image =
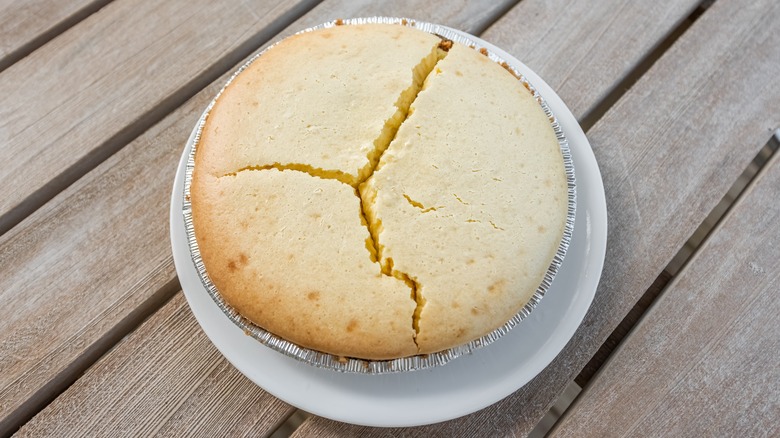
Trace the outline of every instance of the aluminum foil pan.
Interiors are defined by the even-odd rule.
[[[183,216],[192,258],[203,285],[216,304],[233,323],[264,345],[286,355],[315,366],[342,372],[369,374],[382,374],[420,370],[443,365],[460,356],[472,353],[476,350],[492,343],[511,330],[531,313],[546,293],[562,263],[572,237],[576,205],[576,190],[574,166],[567,140],[554,115],[542,97],[518,70],[519,65],[513,65],[513,61],[503,59],[471,36],[444,26],[405,18],[372,17],[336,20],[303,30],[299,33],[340,25],[352,25],[370,23],[402,24],[472,47],[513,73],[531,92],[548,117],[557,137],[563,157],[568,184],[568,212],[562,240],[543,280],[528,303],[513,317],[499,328],[488,334],[463,345],[436,353],[389,360],[376,361],[341,357],[301,347],[274,335],[241,316],[226,302],[210,279],[202,260],[194,233],[189,196],[196,150],[206,118],[218,98],[235,77],[266,52],[275,46],[270,46],[250,59],[236,71],[206,109],[195,127],[196,131],[185,174]]]

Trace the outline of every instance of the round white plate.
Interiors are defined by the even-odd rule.
[[[173,187],[170,217],[171,237],[174,260],[181,285],[193,313],[206,334],[223,355],[242,373],[269,393],[290,404],[313,414],[339,421],[368,426],[413,426],[440,422],[471,413],[495,403],[523,386],[545,368],[565,346],[583,319],[594,296],[601,273],[606,249],[607,223],[605,197],[600,173],[589,143],[577,121],[557,94],[536,74],[504,51],[475,37],[464,33],[515,66],[540,93],[556,116],[569,142],[577,178],[577,208],[573,237],[564,261],[547,293],[535,310],[514,329],[493,343],[444,366],[413,372],[379,375],[347,374],[314,367],[274,351],[248,336],[222,313],[202,285],[189,251],[182,213],[182,202],[185,167],[193,140],[191,136],[182,155]]]

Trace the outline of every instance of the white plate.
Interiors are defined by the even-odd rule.
[[[523,386],[545,368],[565,346],[583,319],[594,296],[601,273],[606,249],[607,223],[605,197],[600,173],[589,143],[577,121],[560,98],[539,76],[504,51],[475,37],[463,34],[478,41],[496,54],[515,65],[544,98],[558,120],[569,142],[577,178],[577,209],[573,237],[564,261],[551,287],[535,310],[514,329],[492,344],[443,366],[421,371],[381,375],[347,374],[313,367],[268,348],[248,336],[223,314],[202,285],[190,255],[182,214],[182,202],[185,167],[193,140],[191,136],[182,155],[173,187],[170,221],[174,261],[181,285],[193,313],[206,334],[223,355],[242,373],[269,393],[290,404],[313,414],[339,421],[368,426],[414,426],[439,422],[469,414],[497,402]]]

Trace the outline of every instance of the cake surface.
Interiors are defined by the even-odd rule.
[[[273,334],[307,348],[341,356],[381,360],[436,352],[469,342],[499,328],[526,304],[542,280],[562,237],[567,211],[567,182],[559,146],[549,120],[529,91],[509,72],[475,50],[402,25],[365,24],[333,27],[291,36],[255,60],[224,89],[207,116],[197,147],[190,195],[195,235],[206,270],[225,300],[243,316]]]

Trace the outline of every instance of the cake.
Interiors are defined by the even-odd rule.
[[[242,316],[276,336],[309,349],[344,357],[381,360],[433,353],[470,342],[502,326],[527,303],[540,284],[561,242],[567,214],[567,181],[559,145],[549,119],[529,90],[508,71],[474,49],[401,24],[367,24],[330,27],[291,36],[267,51],[231,80],[215,101],[206,118],[197,144],[190,193],[194,233],[206,271],[224,300]]]

